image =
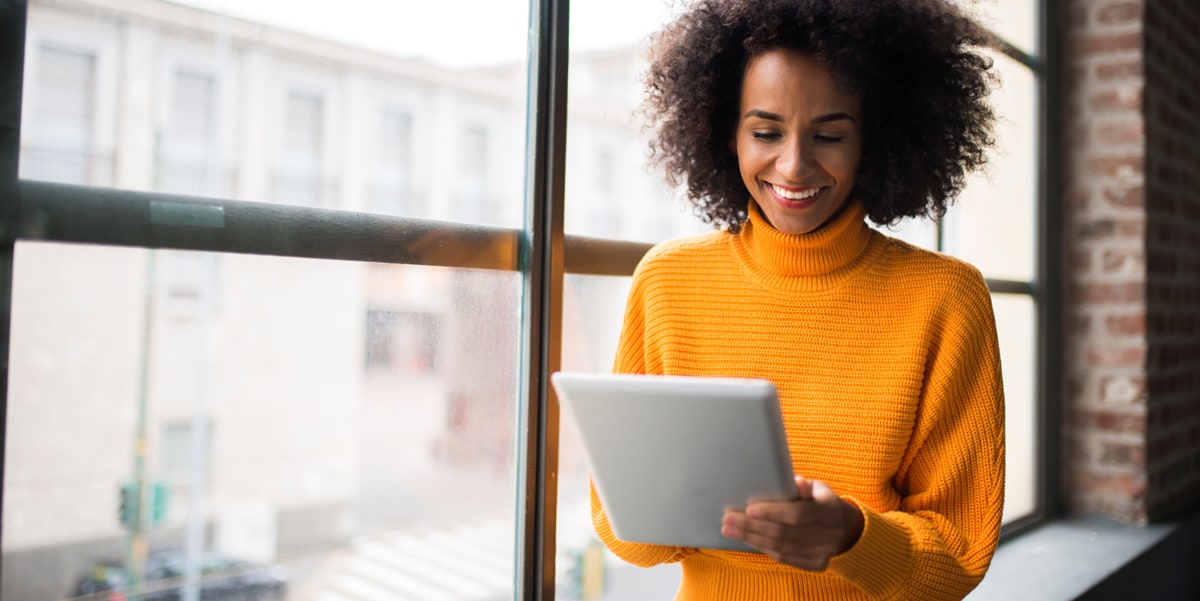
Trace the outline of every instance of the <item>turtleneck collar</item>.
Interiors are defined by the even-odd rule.
[[[780,232],[766,221],[755,202],[749,201],[748,220],[732,241],[735,253],[744,266],[755,275],[779,287],[790,288],[822,288],[822,284],[831,285],[843,275],[848,273],[858,257],[863,254],[872,238],[871,230],[865,222],[866,210],[860,201],[853,200],[831,221],[813,232],[796,235]]]

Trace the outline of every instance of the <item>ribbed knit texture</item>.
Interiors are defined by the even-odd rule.
[[[591,507],[598,535],[614,553],[637,566],[682,561],[679,601],[838,599],[960,599],[981,580],[996,547],[1003,501],[1003,397],[999,356],[990,296],[979,271],[962,261],[896,241],[866,226],[862,205],[853,203],[831,223],[813,233],[796,236],[774,231],[750,202],[750,219],[739,234],[714,233],[666,242],[649,251],[635,273],[615,364],[615,372],[768,378],[777,385],[795,473],[823,481],[863,511],[865,528],[856,546],[834,558],[825,573],[810,573],[777,563],[763,554],[689,549],[616,540],[594,490]]]

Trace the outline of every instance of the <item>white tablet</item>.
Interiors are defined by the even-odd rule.
[[[727,508],[742,508],[752,499],[787,499],[795,497],[793,469],[780,414],[776,390],[770,382],[756,379],[631,375],[557,372],[551,378],[566,420],[579,435],[595,486],[615,535],[622,540],[688,547],[754,551],[748,546],[720,534],[722,517]]]

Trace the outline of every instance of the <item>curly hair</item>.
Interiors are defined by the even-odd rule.
[[[685,185],[687,198],[702,221],[735,233],[745,221],[749,194],[740,176],[737,158],[729,143],[736,130],[742,78],[749,58],[780,47],[811,55],[863,101],[864,147],[853,194],[863,200],[869,219],[884,226],[906,217],[940,217],[962,188],[967,175],[984,164],[993,141],[994,114],[987,101],[993,82],[992,61],[977,50],[991,42],[991,35],[946,0],[700,0],[651,39],[643,109],[651,135],[650,159],[664,170],[670,185]]]

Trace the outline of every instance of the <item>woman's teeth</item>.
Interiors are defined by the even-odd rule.
[[[818,193],[821,189],[820,187],[807,189],[798,191],[790,191],[773,184],[771,184],[773,191],[780,197],[790,200],[802,200],[810,198]]]

